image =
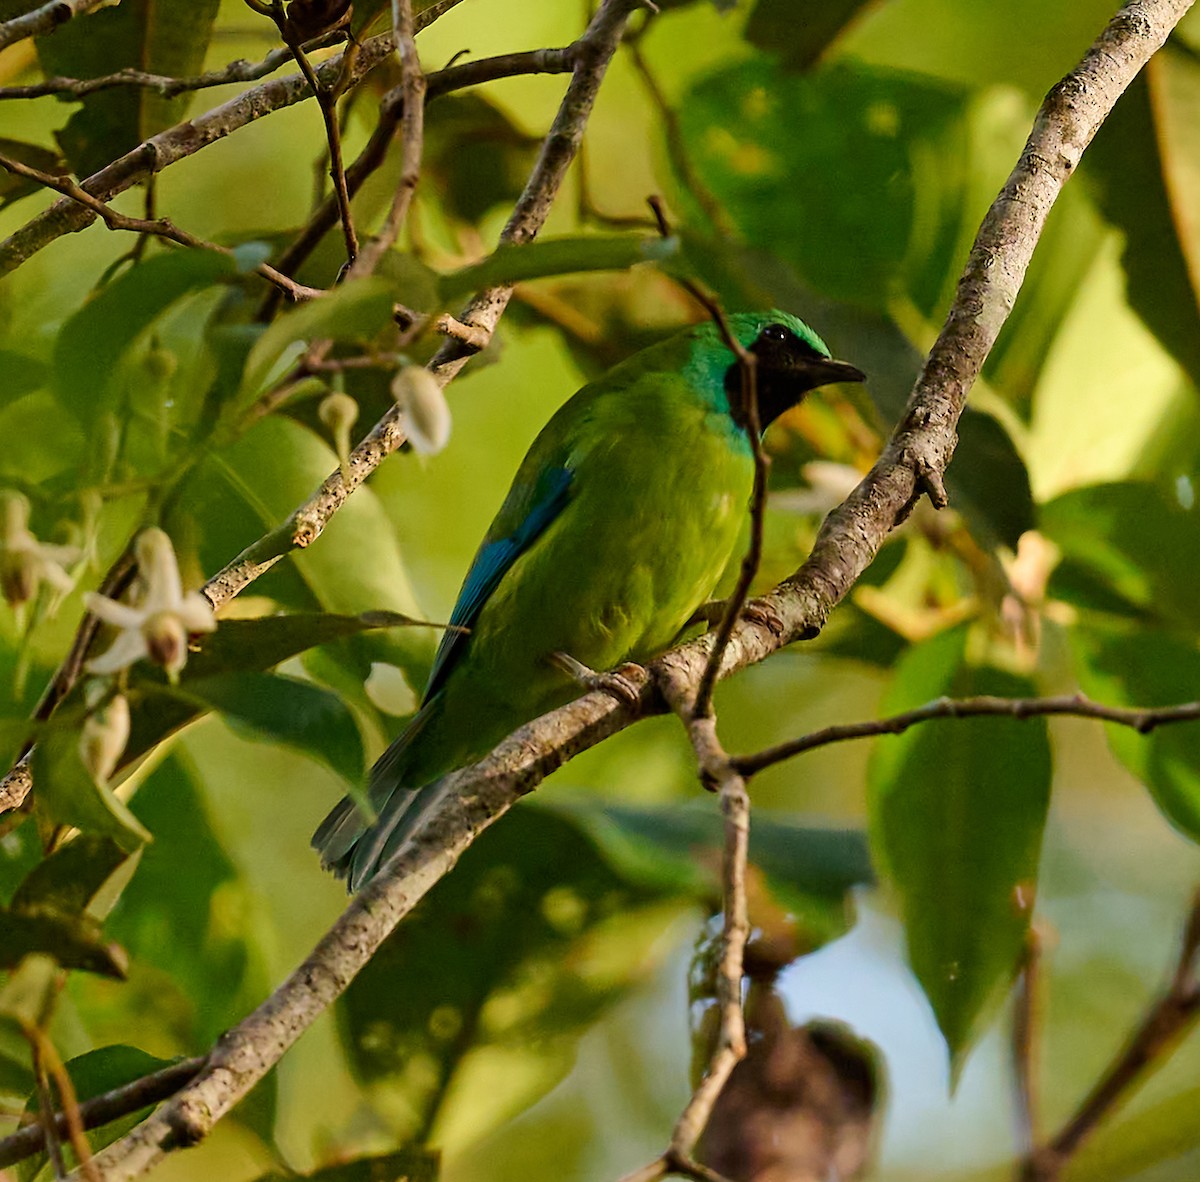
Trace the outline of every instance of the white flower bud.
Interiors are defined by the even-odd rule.
[[[418,366],[407,366],[398,371],[391,384],[391,392],[401,411],[404,430],[414,450],[423,455],[433,455],[444,449],[449,439],[451,430],[451,415],[444,392],[434,376],[425,368]]]
[[[129,704],[124,695],[118,694],[87,716],[81,731],[79,747],[82,762],[95,779],[103,784],[107,783],[116,767],[128,741],[131,724]],[[88,688],[88,699],[102,697],[105,688],[102,682],[92,682]]]

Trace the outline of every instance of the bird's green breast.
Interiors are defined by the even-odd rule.
[[[447,693],[474,695],[470,710],[479,717],[503,712],[500,700],[520,696],[528,718],[565,701],[578,692],[547,659],[559,650],[595,669],[608,670],[627,660],[644,660],[667,648],[696,607],[711,596],[744,525],[753,476],[752,456],[744,438],[733,437],[729,417],[695,394],[681,374],[644,373],[629,380],[583,391],[562,410],[567,429],[551,434],[555,461],[572,471],[570,502],[534,545],[515,562],[479,613],[460,666],[447,686]],[[544,450],[541,439],[530,454]]]

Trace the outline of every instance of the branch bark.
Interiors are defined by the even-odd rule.
[[[942,474],[954,450],[956,424],[969,389],[1013,304],[1049,208],[1113,104],[1190,5],[1190,0],[1132,0],[1114,17],[1080,64],[1046,98],[1020,160],[981,226],[947,321],[909,400],[905,416],[881,458],[852,496],[826,520],[808,562],[761,601],[762,616],[736,625],[720,666],[724,677],[793,641],[815,635],[873,557],[884,539],[924,493],[945,504]],[[654,685],[670,678],[690,687],[699,684],[713,640],[705,636],[663,656],[635,680],[640,696],[631,703],[594,692],[521,728],[477,766],[457,772],[443,808],[350,905],[309,957],[256,1012],[223,1037],[196,1080],[125,1138],[96,1157],[105,1178],[114,1181],[138,1177],[172,1148],[201,1139],[344,989],[392,929],[483,830],[564,761],[641,717],[664,708]],[[534,176],[505,231],[507,241],[526,241],[537,232],[579,139],[630,4],[610,0],[597,15],[587,58],[577,69]],[[508,300],[510,288],[481,293],[460,320],[491,330]],[[314,523],[322,525],[350,491],[332,476],[313,503]],[[447,382],[470,356],[459,341],[448,341],[431,367]],[[388,418],[363,442],[387,454],[396,439],[395,420]],[[298,535],[308,517],[294,515]]]
[[[73,18],[99,6],[102,0],[51,0],[45,4],[0,25],[0,50],[25,39],[50,33],[60,25]]]

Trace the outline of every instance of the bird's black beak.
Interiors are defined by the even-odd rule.
[[[843,382],[864,382],[867,376],[854,365],[840,360],[829,358],[830,359],[805,360],[800,370],[805,376],[810,390],[828,384]]]

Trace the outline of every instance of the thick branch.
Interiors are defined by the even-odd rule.
[[[792,578],[765,599],[767,625],[745,619],[735,628],[720,668],[724,676],[798,638],[814,635],[872,558],[885,536],[925,489],[944,500],[940,475],[953,449],[956,422],[968,389],[1011,306],[1046,213],[1112,104],[1189,6],[1187,0],[1139,0],[1122,8],[1079,67],[1049,95],[1019,164],[984,222],[945,328],[915,388],[904,420],[879,462],[846,504],[827,518],[810,559]],[[593,692],[519,730],[476,767],[457,772],[443,808],[349,906],[307,961],[255,1012],[226,1035],[197,1079],[147,1121],[96,1158],[110,1182],[138,1177],[172,1148],[200,1139],[281,1056],[309,1024],[342,992],[388,934],[482,831],[568,758],[661,706],[648,678],[642,676],[636,704]],[[612,0],[596,16],[596,55],[578,68],[536,173],[506,230],[509,241],[525,241],[537,231],[572,155],[628,8]],[[712,641],[702,638],[656,661],[655,676],[697,685]],[[493,327],[511,293],[504,287],[480,296],[460,319],[477,327]],[[434,371],[447,381],[467,359],[451,341],[435,362]],[[324,488],[335,509],[349,490]]]
[[[99,6],[102,0],[53,0],[21,16],[0,24],[0,50],[25,39],[50,33],[60,25],[73,18]]]

